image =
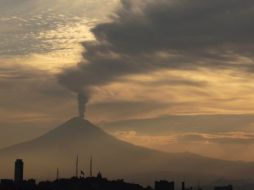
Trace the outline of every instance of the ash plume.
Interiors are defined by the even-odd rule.
[[[79,94],[81,88],[86,90],[78,96],[80,101],[80,116],[82,116],[90,93],[93,88],[107,84],[129,75],[154,72],[163,69],[186,69],[193,70],[201,68],[214,68],[237,67],[237,69],[245,67],[253,67],[248,70],[253,70],[254,65],[246,64],[233,64],[242,56],[253,60],[254,40],[253,32],[254,4],[253,0],[227,0],[223,1],[219,0],[170,0],[151,0],[147,1],[137,0],[122,0],[120,9],[116,11],[110,22],[97,25],[92,30],[96,40],[92,42],[84,42],[83,46],[85,50],[83,54],[84,61],[77,66],[66,70],[59,75],[59,82],[70,90]]]
[[[85,117],[86,105],[88,102],[88,98],[87,94],[83,91],[80,91],[78,94],[78,100],[79,114],[80,118],[84,118]]]

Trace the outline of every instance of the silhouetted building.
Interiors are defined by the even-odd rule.
[[[90,177],[94,176],[93,175],[93,159],[91,155],[90,160]]]
[[[35,185],[36,185],[36,180],[34,179],[29,179],[25,181],[26,184]]]
[[[233,186],[231,185],[227,185],[229,186],[218,186],[213,189],[215,190],[233,190]]]
[[[182,190],[192,190],[193,188],[192,187],[186,188],[185,183],[186,182],[182,182]]]
[[[14,181],[10,179],[1,179],[1,185],[13,185],[14,183]]]
[[[22,160],[21,159],[17,159],[15,162],[15,173],[14,177],[15,183],[18,183],[19,184],[23,182],[23,170],[24,164]]]
[[[150,187],[144,187],[138,184],[128,183],[122,179],[114,180],[109,180],[101,175],[99,172],[97,177],[93,177],[81,178],[73,177],[69,179],[61,179],[53,181],[43,181],[38,183],[33,179],[27,180],[23,180],[21,184],[17,184],[12,180],[2,179],[0,185],[0,190],[175,190],[175,185],[174,181],[170,182],[164,180],[156,181],[154,189]],[[216,186],[214,190],[233,190],[233,187],[230,185],[223,187]],[[16,162],[18,166],[23,166],[23,160],[17,160]],[[182,183],[182,188],[186,190],[187,189],[192,189],[192,187],[188,188],[185,187],[185,183]],[[239,188],[245,190],[253,190],[253,188]]]
[[[100,171],[99,172],[97,175],[97,179],[102,179],[102,175]]]
[[[165,180],[161,180],[159,181],[155,181],[155,190],[174,190],[175,183],[172,181],[173,182],[169,182]]]
[[[182,182],[182,190],[185,190],[185,182]]]

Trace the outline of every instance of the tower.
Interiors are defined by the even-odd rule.
[[[93,159],[91,155],[90,160],[90,177],[94,176],[93,175],[93,170],[92,172],[93,168]]]
[[[76,163],[76,175],[74,175],[78,178],[79,173],[78,170],[79,165],[78,167],[79,162],[79,158],[77,154]]]
[[[19,184],[23,182],[23,170],[24,164],[22,159],[17,159],[15,162],[15,172],[14,177],[15,183]]]
[[[59,179],[59,168],[57,168],[56,177],[57,182]]]
[[[182,182],[182,190],[185,190],[185,182]]]

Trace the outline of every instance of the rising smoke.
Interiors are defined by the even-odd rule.
[[[79,114],[80,118],[84,118],[85,114],[86,104],[88,103],[88,99],[89,99],[87,95],[84,91],[80,91],[78,94],[78,98]]]
[[[141,0],[121,0],[122,6],[115,14],[111,22],[97,25],[92,31],[96,39],[94,42],[84,42],[83,45],[85,50],[83,54],[84,62],[74,68],[65,70],[59,77],[59,82],[78,95],[80,114],[81,118],[85,110],[85,106],[88,101],[92,88],[96,86],[104,85],[113,81],[118,80],[127,75],[153,72],[162,69],[197,69],[201,67],[243,67],[243,64],[231,64],[238,60],[238,57],[245,56],[252,59],[254,36],[252,35],[254,31],[253,23],[254,11],[253,13],[254,4],[253,0],[248,0],[244,1],[240,0],[180,0],[149,0],[145,1]]]

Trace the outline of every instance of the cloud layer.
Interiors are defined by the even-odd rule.
[[[88,0],[75,0],[71,3],[65,0],[45,1],[37,0],[39,1],[25,0],[2,0],[0,3],[0,38],[2,39],[0,43],[0,56],[28,56],[31,54],[42,54],[57,51],[71,54],[71,51],[75,51],[79,42],[91,39],[89,32],[90,27],[105,19],[106,15],[115,7],[118,0],[115,1],[97,0],[92,1]],[[103,2],[104,7],[97,6]]]

